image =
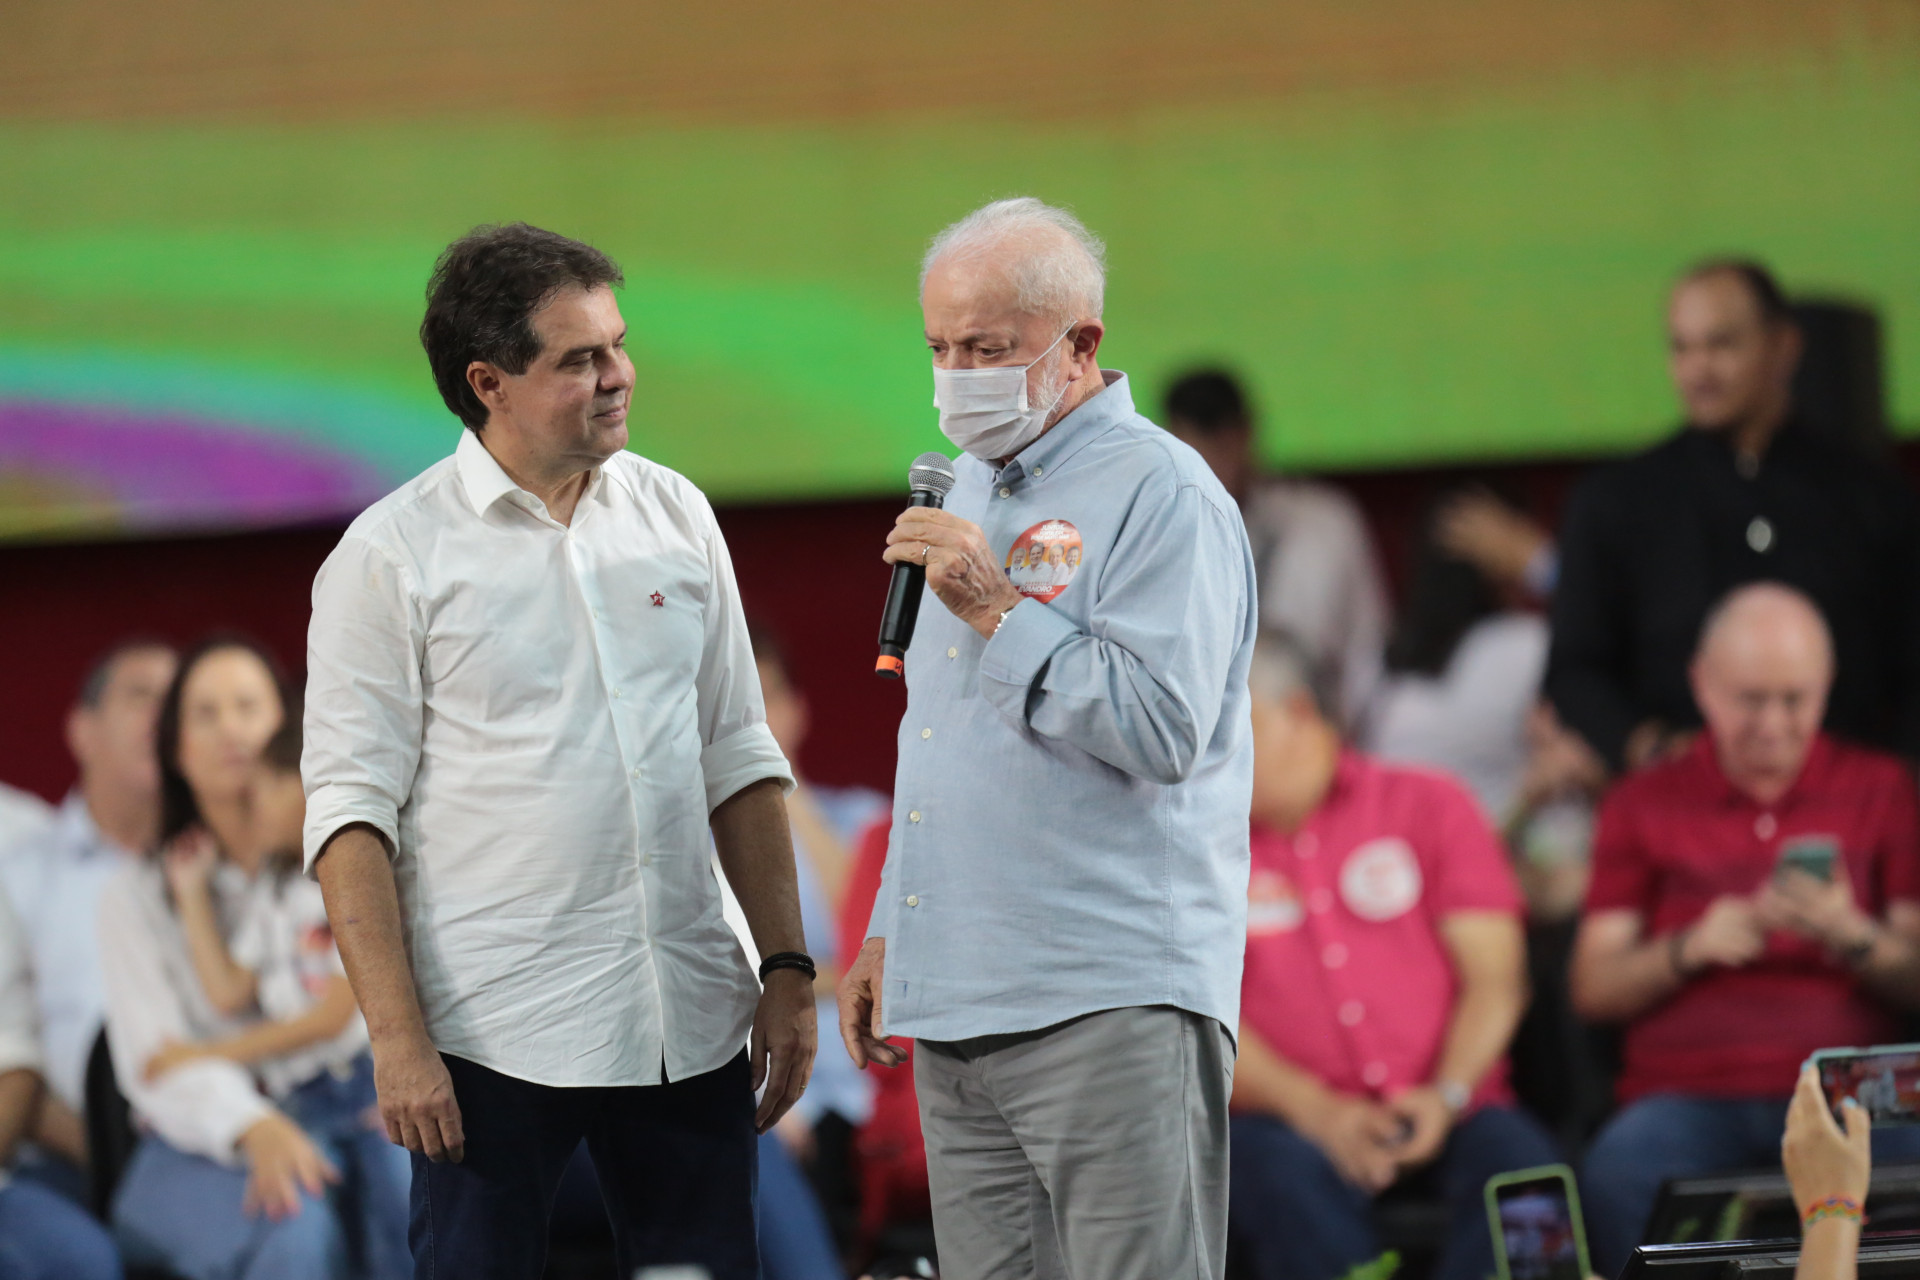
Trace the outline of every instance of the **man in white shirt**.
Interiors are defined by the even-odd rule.
[[[46,1188],[27,1181],[10,1181],[7,1168],[43,1099],[42,1066],[25,940],[11,910],[0,896],[0,1277],[59,1277],[63,1280],[117,1280],[121,1273],[119,1259],[105,1229],[75,1205]]]
[[[159,817],[159,766],[153,738],[159,707],[175,668],[174,651],[158,641],[135,641],[116,646],[93,664],[66,719],[66,741],[80,772],[77,783],[49,825],[0,857],[0,883],[20,922],[33,974],[47,1093],[30,1137],[38,1149],[28,1155],[23,1171],[77,1198],[85,1199],[84,1085],[87,1062],[104,1020],[106,1007],[97,923],[101,890],[117,872],[155,841]]]
[[[1390,621],[1388,597],[1372,541],[1359,507],[1344,491],[1329,484],[1292,477],[1261,477],[1257,469],[1252,415],[1237,381],[1222,371],[1197,371],[1179,378],[1167,391],[1164,416],[1169,430],[1200,452],[1239,504],[1254,551],[1262,626],[1293,636],[1328,675],[1339,698],[1336,719],[1346,729],[1356,728],[1366,714],[1379,679]]]
[[[814,1051],[815,1013],[783,793],[793,778],[768,729],[729,556],[707,501],[687,480],[624,449],[633,376],[617,301],[618,267],[590,246],[521,224],[477,230],[450,246],[435,268],[421,334],[442,397],[467,426],[456,452],[358,518],[315,581],[303,767],[309,798],[306,849],[370,1031],[381,1111],[391,1137],[415,1152],[412,1236],[418,1275],[537,1278],[543,1266],[547,1209],[564,1164],[584,1136],[606,1195],[622,1275],[659,1263],[701,1265],[717,1280],[758,1276],[751,1201],[756,1133],[773,1125],[804,1089]],[[762,958],[763,991],[726,923],[707,851],[707,828]]]

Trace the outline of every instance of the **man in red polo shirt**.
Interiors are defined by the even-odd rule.
[[[1691,670],[1692,688],[1707,729],[1685,754],[1624,779],[1603,805],[1596,837],[1592,883],[1570,973],[1574,1005],[1587,1019],[1626,1023],[1620,1109],[1591,1148],[1583,1179],[1596,1267],[1612,1275],[1638,1241],[1664,1179],[1777,1162],[1786,1107],[1802,1061],[1817,1048],[1885,1042],[1901,1034],[1896,1007],[1920,1002],[1920,820],[1912,781],[1900,760],[1830,739],[1819,730],[1832,671],[1830,638],[1815,605],[1794,589],[1762,582],[1733,591],[1708,617]],[[1920,1132],[1889,1130],[1875,1133],[1876,1159],[1920,1156]]]
[[[1331,1280],[1381,1252],[1370,1223],[1373,1196],[1418,1169],[1449,1202],[1453,1224],[1437,1275],[1442,1280],[1481,1280],[1494,1269],[1481,1188],[1492,1174],[1557,1160],[1553,1144],[1535,1122],[1514,1106],[1507,1085],[1507,1045],[1526,1003],[1521,895],[1500,843],[1463,786],[1436,772],[1390,766],[1345,748],[1325,713],[1314,671],[1297,646],[1269,635],[1257,647],[1251,671],[1255,765],[1248,933],[1231,1137],[1230,1236],[1253,1277]]]

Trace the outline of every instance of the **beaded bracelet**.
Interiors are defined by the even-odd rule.
[[[1803,1226],[1809,1226],[1816,1221],[1826,1218],[1839,1218],[1859,1223],[1864,1223],[1863,1209],[1859,1202],[1841,1196],[1831,1196],[1812,1203],[1803,1213]]]

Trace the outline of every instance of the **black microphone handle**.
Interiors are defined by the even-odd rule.
[[[876,663],[876,674],[889,678],[901,678],[904,670],[904,654],[911,640],[916,624],[925,581],[924,565],[902,561],[895,563],[883,613],[878,640],[880,653]],[[942,495],[923,489],[914,489],[910,495],[909,507],[939,507],[944,503]]]

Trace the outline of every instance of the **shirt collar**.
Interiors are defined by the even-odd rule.
[[[510,477],[486,448],[475,431],[464,429],[455,453],[455,464],[463,489],[476,512],[483,515],[503,496],[526,492]],[[581,503],[604,498],[608,467],[603,465],[594,469],[581,499]],[[528,500],[539,510],[537,498],[527,493]]]
[[[93,819],[81,792],[76,786],[65,798],[56,817],[56,824],[60,834],[60,846],[83,857],[92,857],[104,854],[134,857],[137,851],[126,849],[106,837]]]
[[[504,495],[516,491],[519,487],[486,449],[478,434],[469,428],[463,428],[455,454],[455,465],[465,493],[477,513],[483,514]]]
[[[1791,804],[1808,791],[1816,788],[1832,753],[1832,741],[1824,731],[1817,734],[1798,773],[1785,792],[1771,804],[1764,805],[1735,784],[1722,769],[1709,732],[1703,729],[1689,750],[1695,764],[1709,780],[1715,795],[1722,804],[1779,809]]]
[[[1000,470],[996,479],[1007,481],[1027,476],[1040,483],[1080,449],[1111,427],[1136,413],[1126,375],[1118,370],[1102,370],[1104,389],[1074,409]]]

